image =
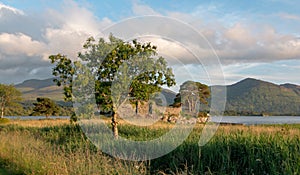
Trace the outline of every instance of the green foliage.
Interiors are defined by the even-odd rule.
[[[151,165],[156,168],[152,170],[160,170],[168,174],[173,172],[191,174],[298,174],[300,170],[298,164],[300,160],[299,147],[295,145],[299,144],[299,136],[295,136],[292,138],[283,138],[281,132],[274,135],[266,134],[256,134],[244,132],[242,129],[231,133],[224,134],[224,133],[214,136],[210,142],[203,147],[199,147],[195,141],[198,140],[198,136],[194,134],[191,135],[188,140],[181,145],[175,150],[168,154],[158,159],[151,161]]]
[[[190,112],[199,112],[200,109],[196,110],[198,109],[196,108],[200,108],[200,104],[204,104],[204,105],[208,104],[208,100],[210,96],[210,90],[208,86],[199,82],[189,81],[185,81],[180,87],[180,93],[177,94],[173,104],[174,107],[178,107],[182,105],[183,106],[183,110]]]
[[[74,112],[70,117],[70,122],[71,124],[76,123],[78,119],[75,114]]]
[[[37,103],[34,103],[33,113],[30,115],[46,115],[44,116],[49,117],[51,115],[57,115],[59,112],[59,106],[57,106],[55,102],[48,98],[37,98]]]
[[[36,103],[36,98],[34,101],[28,100],[20,102],[20,105],[11,107],[7,107],[6,110],[5,115],[8,116],[28,116],[32,115],[34,106],[33,104]],[[73,106],[70,106],[69,101],[68,103],[59,101],[55,101],[56,104],[57,102],[59,109],[59,110],[57,114],[59,116],[72,116],[73,112],[74,114]]]
[[[253,127],[237,126],[227,126],[221,127],[214,137],[203,147],[198,147],[198,142],[203,126],[196,127],[184,143],[170,153],[156,159],[142,162],[124,161],[110,156],[103,153],[94,146],[84,135],[80,128],[76,125],[65,125],[39,128],[31,127],[22,127],[14,125],[0,126],[1,149],[3,147],[7,152],[4,151],[0,153],[0,162],[5,158],[7,169],[17,170],[21,173],[28,174],[35,172],[44,172],[40,174],[50,174],[56,166],[56,174],[300,174],[300,148],[299,125],[251,126]],[[123,125],[119,127],[121,136],[133,140],[151,140],[159,137],[168,131],[168,128],[158,128],[140,127],[129,125]],[[63,161],[65,166],[59,166]],[[15,142],[21,140],[23,142]]]
[[[92,76],[95,82],[94,87],[95,96],[98,107],[102,111],[115,111],[118,105],[122,104],[126,97],[130,96],[133,102],[147,100],[149,99],[150,95],[160,90],[160,86],[165,85],[170,86],[175,85],[175,80],[171,68],[167,67],[167,63],[163,57],[157,57],[157,48],[149,43],[145,43],[143,44],[134,39],[132,42],[125,42],[111,35],[108,42],[101,38],[97,41],[92,37],[88,38],[83,47],[84,51],[79,53],[78,56],[85,64],[85,66],[90,70],[90,75],[85,74],[88,72],[86,71],[81,71],[83,66],[80,66],[78,62],[71,63],[73,62],[68,58],[59,54],[50,56],[51,63],[56,65],[53,70],[53,75],[57,77],[56,81],[59,86],[64,84],[64,88],[66,99],[70,99],[72,96],[72,85],[73,81],[72,77],[76,79],[80,78],[81,72],[88,76]],[[81,82],[86,80],[81,79]],[[81,90],[86,88],[80,88]]]
[[[49,60],[50,59],[52,64],[56,64],[56,65],[53,69],[52,74],[56,77],[54,80],[54,81],[57,85],[58,86],[63,86],[65,98],[66,101],[71,101],[72,99],[72,83],[74,72],[75,74],[74,66],[71,60],[66,57],[65,55],[57,54],[58,55],[53,55],[49,56]]]
[[[0,113],[1,111],[0,117],[1,119],[4,115],[5,111],[8,107],[18,107],[20,106],[19,102],[22,100],[21,96],[21,92],[16,89],[13,85],[8,85],[0,84]]]
[[[95,70],[96,85],[95,86],[97,103],[102,110],[111,110],[115,107],[111,105],[116,104],[115,108],[123,102],[126,97],[130,96],[133,102],[145,100],[148,100],[151,94],[160,90],[160,86],[164,85],[171,86],[175,84],[174,76],[171,69],[167,67],[167,64],[164,58],[160,57],[157,59],[153,58],[157,55],[156,46],[152,46],[151,43],[147,43],[143,44],[134,39],[131,43],[127,43],[111,35],[108,42],[101,38],[96,43],[94,38],[89,38],[84,46],[85,52],[83,53],[79,53],[79,58],[88,63],[86,64],[91,70]]]

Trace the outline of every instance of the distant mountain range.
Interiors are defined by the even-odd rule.
[[[228,114],[237,115],[300,115],[300,86],[291,84],[286,84],[278,85],[268,82],[251,78],[248,78],[241,81],[231,85],[226,86],[227,90],[227,97],[226,110]]]
[[[27,80],[22,83],[15,85],[15,86],[18,90],[22,92],[23,98],[25,100],[36,100],[37,97],[48,97],[56,101],[63,101],[64,98],[63,93],[63,88],[61,87],[56,86],[56,85],[53,81],[54,78],[48,78],[50,79],[41,80],[33,79]]]
[[[59,101],[63,101],[64,99],[63,92],[63,88],[58,86],[53,82],[54,78],[48,78],[50,79],[41,80],[33,79],[27,80],[19,84],[15,85],[15,86],[18,90],[22,92],[23,98],[26,100],[36,100],[37,97],[47,97],[53,99],[51,100]],[[162,89],[161,93],[163,94],[168,105],[172,104],[176,95],[176,93],[170,90],[166,89]]]
[[[248,78],[241,81],[231,85],[226,86],[227,92],[227,99],[226,110],[228,115],[296,115],[300,115],[300,86],[292,84],[286,84],[278,85],[268,82],[251,78]],[[20,90],[23,94],[23,98],[27,100],[34,100],[38,97],[48,97],[54,100],[59,101],[63,101],[63,91],[61,87],[57,87],[53,81],[53,77],[49,79],[41,80],[27,80],[22,83],[16,85],[16,88]],[[168,104],[172,104],[175,97],[176,93],[170,90],[164,89],[160,92],[164,95]],[[221,86],[219,86],[212,86],[217,88]]]

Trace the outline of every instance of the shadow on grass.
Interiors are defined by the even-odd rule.
[[[9,163],[4,160],[0,159],[0,175],[25,175],[23,172],[19,171],[13,170],[7,167],[13,167],[15,166],[12,166],[11,163]],[[9,164],[11,165],[10,166],[7,165]]]

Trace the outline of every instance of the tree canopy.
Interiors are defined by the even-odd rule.
[[[30,115],[46,115],[44,116],[48,117],[52,115],[57,115],[59,113],[60,109],[58,105],[52,100],[48,98],[37,98],[37,102],[35,103],[34,104],[33,113]]]
[[[167,67],[167,63],[163,57],[158,57],[157,52],[157,47],[152,45],[149,43],[141,43],[136,40],[129,42],[125,42],[111,35],[108,43],[101,37],[97,43],[94,38],[89,38],[84,45],[84,52],[79,54],[79,58],[87,63],[87,65],[91,70],[95,72],[96,84],[96,98],[98,106],[104,109],[112,109],[113,102],[118,105],[122,103],[125,97],[131,97],[131,101],[137,101],[148,100],[150,95],[160,90],[160,86],[165,85],[170,86],[175,85],[175,80],[171,68]],[[114,90],[114,94],[110,93]],[[112,86],[117,87],[112,89]]]
[[[20,91],[19,91],[12,85],[8,85],[0,84],[0,106],[1,114],[0,118],[4,118],[3,117],[7,108],[10,107],[19,106],[19,102],[22,100],[21,95],[22,95]]]
[[[181,105],[183,109],[183,111],[192,112],[199,112],[199,110],[197,110],[197,105],[200,105],[200,103],[205,104],[206,104],[209,102],[207,101],[210,96],[210,90],[208,86],[199,82],[189,81],[185,81],[180,87],[180,93],[176,95],[173,106],[177,106],[176,107]]]
[[[160,90],[163,85],[171,86],[175,85],[174,74],[163,57],[158,56],[157,51],[157,47],[152,45],[151,43],[142,43],[136,40],[132,40],[131,42],[125,42],[111,35],[107,41],[101,37],[97,42],[93,37],[88,38],[86,42],[83,46],[83,52],[79,52],[78,57],[90,71],[95,81],[94,89],[95,93],[96,103],[99,109],[103,111],[111,111],[116,112],[119,105],[129,98],[131,102],[135,102],[149,100],[149,97],[154,93]],[[77,72],[76,67],[82,68],[79,61],[72,62],[66,55],[57,54],[49,57],[51,59],[51,63],[56,64],[53,70],[53,74],[56,78],[56,82],[58,86],[63,85],[64,87],[66,100],[72,98],[72,77],[79,77],[80,74]]]

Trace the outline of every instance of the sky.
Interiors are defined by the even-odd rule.
[[[0,83],[16,84],[28,79],[43,79],[52,77],[51,72],[53,65],[50,64],[48,57],[53,54],[62,53],[75,60],[77,53],[82,50],[83,43],[89,36],[104,37],[110,32],[125,40],[137,38],[144,42],[150,42],[158,47],[159,54],[165,57],[174,71],[178,86],[187,79],[198,81],[211,85],[216,84],[232,84],[249,77],[272,82],[278,84],[289,83],[300,84],[300,1],[286,0],[263,0],[243,1],[221,0],[217,1],[197,0],[182,1],[176,0],[163,1],[159,0],[67,0],[63,1],[57,0],[0,0]]]

